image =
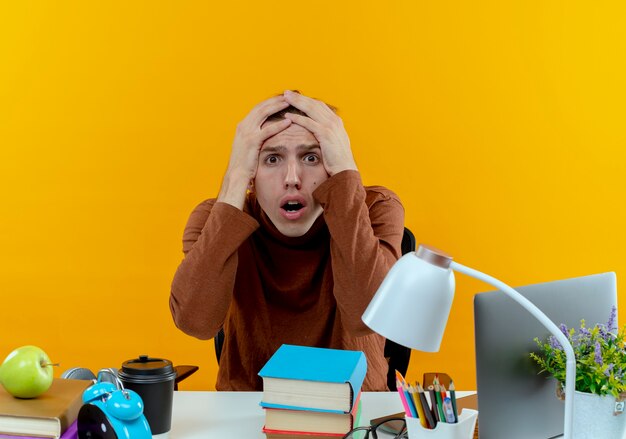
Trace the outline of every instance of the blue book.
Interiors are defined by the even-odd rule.
[[[308,410],[338,413],[348,413],[352,410],[366,375],[367,363],[364,352],[291,345],[284,344],[274,353],[258,374],[263,378],[263,396],[261,406],[267,408],[278,408],[296,410]]]

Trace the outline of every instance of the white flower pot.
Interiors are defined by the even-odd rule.
[[[614,416],[616,399],[611,395],[602,396],[594,394],[576,391],[574,397],[574,403],[572,439],[622,439],[626,438],[626,413],[622,413]]]

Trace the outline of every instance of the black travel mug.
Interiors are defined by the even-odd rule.
[[[131,389],[140,395],[144,404],[144,414],[150,426],[152,436],[168,432],[171,428],[173,395],[177,373],[170,360],[155,358],[151,358],[147,355],[141,355],[137,358],[125,361],[118,373],[120,379],[126,389]]]

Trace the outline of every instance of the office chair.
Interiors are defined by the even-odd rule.
[[[390,340],[386,340],[384,350],[384,356],[388,361],[389,365],[387,377],[387,384],[390,390],[396,391],[396,379],[395,370],[399,371],[402,375],[406,375],[410,359],[411,349],[407,347],[398,344]],[[414,235],[409,229],[405,227],[403,237],[401,244],[401,252],[403,255],[415,250],[416,246],[416,241]],[[225,336],[223,329],[221,329],[214,338],[215,351],[218,364],[220,359]]]
[[[408,367],[411,353],[411,349],[401,345],[391,340],[387,339],[385,343],[384,351],[384,355],[388,360],[389,365],[387,377],[387,384],[390,390],[397,390],[396,385],[396,377],[395,370],[399,371],[405,377]],[[405,227],[403,237],[401,244],[401,249],[402,255],[403,255],[416,250],[416,241],[414,235],[409,229]]]

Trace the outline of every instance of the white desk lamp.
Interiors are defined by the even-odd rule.
[[[455,285],[453,270],[460,272],[488,283],[505,293],[538,319],[560,343],[566,354],[565,416],[564,421],[564,439],[571,439],[573,412],[573,399],[575,387],[576,368],[575,355],[569,340],[553,322],[531,302],[515,290],[497,279],[452,261],[452,257],[437,249],[421,244],[416,252],[407,253],[397,261],[388,273],[362,317],[363,322],[374,331],[395,342],[420,351],[435,352],[439,349],[453,300]]]

